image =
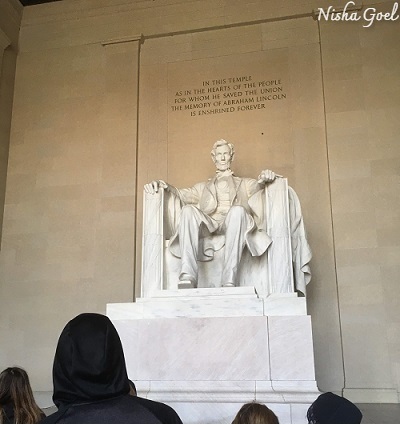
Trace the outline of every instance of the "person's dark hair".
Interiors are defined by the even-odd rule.
[[[358,407],[348,400],[330,392],[328,392],[319,396],[310,407],[307,412],[307,419],[309,424],[360,424],[362,419],[362,414]]]
[[[279,424],[279,421],[276,415],[266,406],[259,403],[253,402],[245,404],[241,407],[232,423],[233,424]]]
[[[36,424],[42,419],[43,414],[34,399],[28,376],[25,370],[17,367],[10,367],[1,372],[0,377],[0,424],[6,423],[5,416],[4,406],[9,405],[13,407],[15,420],[15,424]]]

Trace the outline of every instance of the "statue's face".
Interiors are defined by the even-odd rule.
[[[230,149],[228,145],[221,145],[223,146],[218,146],[215,150],[215,155],[213,159],[217,169],[221,171],[223,171],[229,168],[231,164],[232,160]]]

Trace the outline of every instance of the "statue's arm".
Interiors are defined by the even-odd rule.
[[[150,194],[154,194],[158,192],[160,188],[161,188],[179,197],[179,190],[175,187],[169,184],[162,180],[155,180],[143,186],[146,193]]]
[[[194,187],[188,188],[179,189],[169,184],[162,180],[156,180],[144,185],[145,192],[149,194],[154,194],[158,192],[160,188],[161,188],[172,194],[178,198],[184,204],[198,204],[199,200],[203,186],[203,183],[196,184]]]
[[[283,177],[270,170],[263,170],[257,178],[258,179],[249,178],[245,178],[246,183],[246,187],[249,198],[259,191],[264,189],[266,185],[274,182],[276,178],[283,178]]]
[[[179,189],[169,184],[162,180],[155,180],[143,186],[146,194],[151,196],[157,193],[161,189],[165,190],[164,202],[162,208],[164,215],[164,235],[168,240],[175,233],[179,222],[181,207],[186,204],[197,204],[199,200],[201,186],[197,183],[194,187],[185,189]]]
[[[199,183],[192,186],[194,187],[180,189],[176,189],[176,195],[180,198],[181,202],[185,205],[189,204],[196,205],[198,204],[204,187],[203,188],[203,183]]]

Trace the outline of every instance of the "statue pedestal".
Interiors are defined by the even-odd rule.
[[[315,380],[311,325],[311,319],[306,313],[305,300],[293,293],[272,295],[263,299],[259,298],[252,287],[213,289],[194,289],[175,291],[160,291],[151,298],[138,299],[136,303],[107,305],[107,314],[113,322],[120,335],[124,349],[129,377],[135,382],[139,395],[167,403],[176,410],[185,424],[229,424],[242,404],[254,400],[267,404],[278,416],[281,424],[304,424],[307,409],[319,394]]]

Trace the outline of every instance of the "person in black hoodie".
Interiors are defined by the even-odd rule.
[[[77,316],[66,325],[60,336],[55,355],[53,367],[53,383],[54,387],[53,400],[59,411],[44,419],[41,424],[51,424],[55,423],[68,424],[162,424],[155,414],[139,402],[137,398],[129,395],[130,388],[121,341],[115,328],[107,316],[87,312]]]
[[[151,411],[163,424],[183,424],[180,418],[174,409],[167,405],[163,403],[150,400],[146,398],[142,398],[137,396],[137,392],[136,387],[133,381],[129,380],[130,388],[130,396],[136,396],[140,404],[141,404]]]

